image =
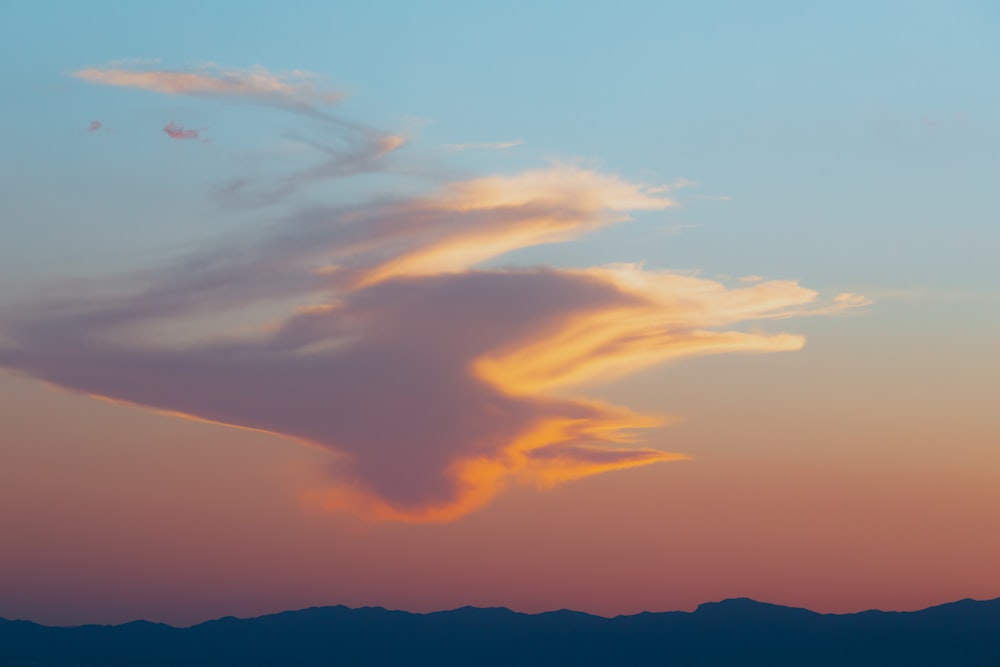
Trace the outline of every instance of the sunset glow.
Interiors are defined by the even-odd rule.
[[[473,605],[533,612],[567,608],[605,615],[692,609],[704,602],[740,596],[828,612],[915,609],[958,599],[1000,597],[1000,473],[998,232],[992,174],[998,173],[996,70],[1000,16],[987,2],[897,2],[865,9],[836,3],[793,3],[781,8],[740,3],[495,5],[432,0],[426,3],[175,4],[158,14],[136,3],[65,3],[57,12],[16,0],[0,7],[7,136],[0,160],[0,618],[78,624],[147,620],[180,623],[336,604],[430,611]]]

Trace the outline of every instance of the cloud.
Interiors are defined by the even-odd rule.
[[[518,139],[513,141],[499,142],[473,143],[447,144],[446,148],[453,152],[460,152],[470,150],[505,150],[525,144],[524,140]]]
[[[175,70],[142,68],[143,62],[137,61],[126,67],[120,63],[105,67],[93,67],[74,71],[73,76],[91,83],[152,91],[163,94],[214,98],[226,101],[272,107],[320,121],[338,133],[335,141],[301,140],[324,156],[318,164],[266,182],[246,176],[236,178],[221,186],[216,193],[220,198],[259,207],[281,202],[302,188],[316,182],[381,171],[386,168],[384,157],[404,146],[405,138],[396,133],[384,132],[330,113],[326,108],[343,100],[343,93],[322,88],[316,75],[300,71],[273,73],[259,66],[246,69],[226,68],[211,64],[189,70]],[[164,130],[174,139],[198,138],[197,131],[174,128]]]
[[[77,70],[72,74],[82,80],[98,84],[147,90],[165,94],[247,99],[258,103],[316,116],[324,116],[319,107],[338,103],[344,96],[340,93],[324,89],[317,84],[317,76],[301,71],[273,73],[260,66],[245,69],[204,66],[190,71],[178,70],[129,68],[113,65],[108,67],[93,67]]]
[[[143,65],[152,65],[162,63],[162,58],[141,57],[130,57],[132,58],[118,59],[109,62],[107,67],[114,67],[118,68],[133,67]]]
[[[666,424],[667,420],[588,398],[586,388],[659,363],[711,353],[795,351],[804,344],[799,335],[746,330],[748,323],[841,312],[869,302],[850,293],[821,304],[817,293],[790,281],[764,280],[732,287],[694,275],[644,269],[639,263],[557,269],[543,266],[497,268],[489,263],[512,251],[545,244],[571,242],[601,228],[627,222],[636,211],[660,211],[673,205],[661,189],[571,164],[517,173],[440,182],[432,193],[417,197],[381,196],[353,206],[319,206],[282,217],[270,231],[239,235],[151,270],[68,287],[61,297],[19,304],[4,313],[0,365],[71,390],[183,417],[272,433],[328,451],[330,482],[307,493],[312,503],[377,519],[423,522],[452,520],[484,505],[512,483],[546,487],[601,473],[685,458],[640,442],[637,432]],[[223,189],[228,195],[264,205],[285,199],[307,184],[386,169],[391,155],[405,144],[404,137],[333,116],[319,107],[339,100],[304,74],[208,67],[186,72],[115,67],[82,69],[75,75],[87,81],[181,95],[209,96],[283,108],[337,128],[337,139],[297,139],[324,157],[319,163],[264,183],[241,177]],[[198,132],[169,123],[164,129],[173,139],[199,139]],[[465,148],[506,148],[507,144],[465,144]]]
[[[697,187],[698,183],[692,180],[682,177],[681,177],[668,184],[663,184],[647,188],[647,192],[652,194],[663,193],[678,189]]]
[[[100,131],[102,128],[102,123],[98,120],[94,120],[90,122],[90,123],[87,129],[88,132],[92,133]]]
[[[166,134],[171,138],[177,140],[185,140],[189,139],[200,140],[200,134],[199,130],[193,129],[186,129],[181,126],[177,125],[174,121],[170,121],[163,129]]]
[[[241,198],[252,205],[265,206],[281,201],[308,185],[355,175],[378,172],[388,168],[386,157],[406,144],[405,138],[399,135],[369,131],[352,131],[343,136],[337,145],[315,140],[297,140],[303,145],[319,153],[322,157],[318,163],[306,168],[291,172],[263,183],[247,178],[235,179],[221,188],[217,194],[224,198]]]
[[[571,241],[601,227],[627,221],[631,211],[665,209],[673,204],[643,186],[591,170],[559,165],[548,169],[448,183],[429,196],[305,210],[255,238],[239,237],[157,269],[66,292],[62,299],[22,304],[5,317],[8,346],[0,350],[1,365],[63,387],[184,417],[274,433],[329,451],[330,486],[310,491],[309,500],[331,510],[349,510],[372,518],[420,522],[451,520],[484,505],[511,483],[545,487],[596,474],[685,457],[637,443],[635,431],[664,424],[663,419],[583,397],[585,388],[655,364],[686,357],[727,352],[767,352],[800,349],[801,336],[741,331],[740,323],[834,312],[861,304],[855,297],[840,297],[828,305],[817,304],[818,293],[788,281],[764,281],[736,289],[702,278],[624,264],[574,269],[484,267],[484,263],[517,248]],[[225,323],[228,316],[271,313],[274,304],[287,304],[287,316],[240,336]]]

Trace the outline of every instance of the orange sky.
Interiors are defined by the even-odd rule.
[[[330,602],[424,610],[470,605],[503,605],[530,611],[566,607],[606,614],[692,608],[701,601],[741,595],[830,612],[874,608],[912,609],[961,597],[992,597],[1000,592],[995,560],[1000,540],[991,528],[1000,504],[996,492],[995,416],[983,397],[995,369],[981,363],[975,341],[921,367],[941,383],[920,383],[911,375],[921,354],[887,341],[871,344],[873,317],[838,319],[797,355],[726,357],[691,360],[639,376],[608,391],[621,399],[635,398],[643,409],[667,405],[685,419],[657,433],[650,442],[687,452],[693,460],[612,473],[541,492],[518,487],[478,512],[446,524],[371,523],[342,514],[326,514],[296,500],[297,492],[323,479],[315,469],[321,454],[264,434],[174,419],[46,388],[34,382],[3,377],[2,419],[17,446],[6,446],[0,480],[5,548],[2,559],[3,614],[54,622],[125,621],[142,608],[150,618],[186,623],[224,614],[253,614]],[[38,419],[55,410],[59,419]]]

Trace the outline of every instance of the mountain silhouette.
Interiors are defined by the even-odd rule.
[[[184,628],[142,621],[113,626],[48,627],[31,622],[0,619],[0,665],[7,667],[209,667],[412,666],[461,667],[608,666],[795,666],[1000,666],[1000,599],[987,601],[963,600],[914,612],[869,611],[850,614],[824,614],[742,598],[702,604],[693,612],[646,613],[607,618],[566,610],[529,615],[502,608],[465,608],[422,614],[379,608],[318,607],[246,619],[227,617]]]

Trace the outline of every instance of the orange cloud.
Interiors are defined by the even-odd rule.
[[[147,275],[127,277],[128,290],[71,294],[59,302],[26,304],[12,319],[7,334],[16,344],[0,351],[0,363],[64,387],[203,420],[276,433],[330,450],[332,485],[307,496],[321,506],[386,520],[448,521],[484,505],[511,483],[547,487],[592,475],[684,457],[637,443],[636,431],[660,425],[664,420],[569,394],[666,360],[725,352],[764,352],[799,349],[804,340],[796,335],[751,333],[738,329],[745,322],[834,312],[866,303],[861,297],[843,295],[827,305],[817,305],[818,293],[788,281],[765,281],[733,289],[713,280],[624,264],[568,270],[547,268],[487,269],[481,264],[516,248],[572,240],[603,226],[627,221],[630,211],[666,209],[672,203],[641,185],[579,167],[557,166],[549,169],[452,183],[429,197],[310,211],[287,220],[267,236],[225,244]],[[157,342],[153,332],[217,317],[220,312],[248,312],[288,302],[288,315],[248,336],[206,326],[195,339]]]
[[[597,228],[628,219],[626,211],[663,209],[673,205],[670,200],[648,194],[642,186],[626,182],[616,177],[571,166],[559,166],[546,170],[533,170],[515,176],[482,178],[452,184],[440,195],[411,203],[406,219],[410,221],[407,231],[414,241],[395,255],[375,264],[358,279],[361,284],[370,284],[393,277],[424,275],[464,270],[516,249],[571,240]],[[358,252],[356,246],[343,249],[348,253]]]

